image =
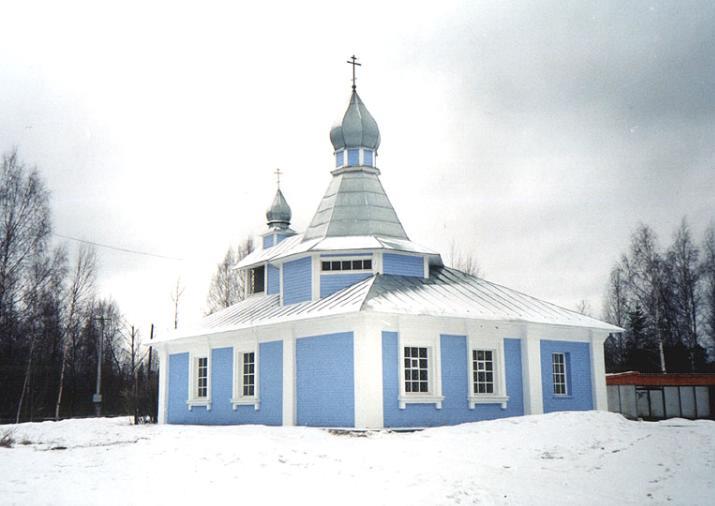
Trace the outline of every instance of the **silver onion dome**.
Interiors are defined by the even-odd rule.
[[[276,193],[273,201],[266,213],[267,223],[269,227],[281,228],[281,229],[289,227],[292,214],[291,209],[279,188]]]
[[[362,147],[370,149],[377,150],[380,144],[380,135],[377,123],[364,104],[354,89],[347,109],[341,121],[331,129],[330,134],[331,141],[336,151],[347,148],[351,148]]]

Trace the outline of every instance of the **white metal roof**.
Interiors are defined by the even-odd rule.
[[[430,277],[426,279],[414,277],[383,275],[375,275],[319,300],[281,306],[278,295],[254,296],[207,317],[195,327],[182,330],[170,336],[166,340],[197,335],[202,335],[299,320],[365,311],[400,314],[436,316],[496,321],[534,323],[562,326],[580,327],[612,332],[621,332],[621,328],[538,299],[451,268],[440,267],[432,269]]]
[[[275,262],[299,254],[309,252],[351,251],[370,250],[387,250],[399,252],[407,252],[438,256],[436,251],[407,240],[375,236],[357,236],[331,237],[303,241],[303,235],[295,235],[283,240],[275,246],[266,249],[256,250],[241,260],[236,267],[242,269],[268,262]]]

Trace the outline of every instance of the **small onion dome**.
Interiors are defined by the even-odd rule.
[[[273,201],[266,213],[267,223],[269,227],[281,228],[281,229],[289,227],[292,214],[291,209],[279,188],[276,193]]]
[[[336,151],[347,148],[351,148],[362,147],[370,149],[377,150],[380,144],[380,135],[377,123],[364,104],[355,90],[353,90],[349,105],[341,121],[332,128],[330,132],[330,138],[335,150]]]

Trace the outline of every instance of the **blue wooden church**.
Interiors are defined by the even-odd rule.
[[[267,213],[267,225],[260,247],[237,265],[248,279],[246,300],[207,317],[195,328],[175,333],[157,344],[160,355],[159,422],[179,424],[255,424],[361,428],[401,428],[434,426],[563,410],[607,409],[603,348],[605,337],[619,328],[445,266],[439,253],[410,241],[381,183],[377,160],[381,140],[378,125],[355,90],[355,82],[343,120],[329,131],[336,161],[328,187],[307,229],[300,234],[290,227],[291,210],[279,188]]]

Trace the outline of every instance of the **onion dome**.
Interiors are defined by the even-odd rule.
[[[347,109],[341,121],[330,130],[330,138],[336,152],[348,148],[365,148],[377,151],[380,144],[380,135],[377,123],[364,104],[354,88]]]
[[[267,225],[272,228],[276,228],[285,229],[289,227],[292,214],[290,207],[287,202],[280,189],[278,189],[276,193],[273,201],[266,213]]]

